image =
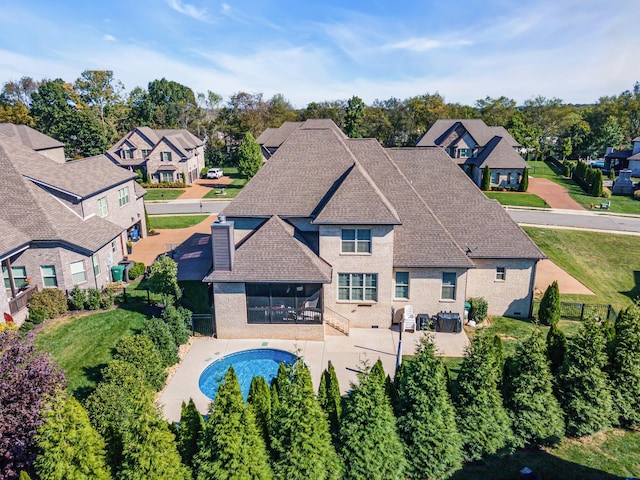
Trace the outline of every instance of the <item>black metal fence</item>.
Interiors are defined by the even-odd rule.
[[[560,304],[560,313],[562,318],[581,321],[587,318],[596,318],[609,321],[611,320],[615,321],[617,317],[617,313],[611,305],[607,304],[593,304],[562,302]],[[535,300],[533,306],[533,317],[537,318],[538,312],[540,305],[540,300]]]
[[[192,335],[197,336],[215,336],[215,326],[212,314],[193,314],[191,318],[191,323]]]

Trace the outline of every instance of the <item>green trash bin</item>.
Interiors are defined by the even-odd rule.
[[[123,265],[115,265],[111,267],[112,278],[114,282],[124,281],[123,280],[124,273],[125,269],[125,266]]]

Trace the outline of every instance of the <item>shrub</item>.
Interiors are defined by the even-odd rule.
[[[27,332],[33,329],[34,328],[34,324],[30,321],[25,321],[20,328],[20,331],[23,332]]]
[[[97,310],[100,308],[102,295],[100,290],[92,288],[87,290],[86,305],[88,310]]]
[[[538,313],[538,319],[541,324],[549,326],[556,325],[560,319],[560,298],[559,289],[557,281],[554,281],[546,290],[541,301]]]
[[[128,277],[129,275],[129,280],[134,280],[144,274],[146,268],[143,262],[135,262],[134,264],[129,270]]]
[[[568,177],[572,176],[571,175],[571,168],[570,164],[566,163],[565,162],[563,169],[563,176]]]
[[[162,314],[162,318],[166,323],[173,337],[177,346],[184,344],[188,341],[189,335],[190,324],[192,313],[191,311],[181,306],[176,308],[172,305],[168,305],[164,310]]]
[[[35,325],[40,324],[45,320],[47,319],[47,315],[46,311],[42,308],[38,307],[34,308],[30,308],[29,311],[29,320]]]
[[[634,190],[633,197],[631,197],[635,200],[640,200],[640,190],[636,190],[635,192]]]
[[[111,308],[114,304],[116,292],[115,286],[114,284],[110,284],[102,290],[101,295],[100,304],[102,309],[107,309]]]
[[[488,302],[482,297],[469,298],[470,306],[469,319],[479,323],[483,321],[487,317],[488,307]]]
[[[186,188],[187,184],[183,181],[177,181],[173,182],[167,181],[161,181],[163,182],[151,183],[142,183],[141,186],[146,189],[159,188]]]
[[[34,293],[29,301],[28,306],[30,313],[34,310],[42,310],[45,314],[45,318],[55,318],[67,312],[68,308],[67,300],[64,293],[60,290],[51,288]]]
[[[86,298],[86,294],[85,290],[81,289],[76,285],[72,290],[70,296],[71,309],[76,310],[80,310],[84,309]]]
[[[168,366],[173,365],[178,362],[177,349],[176,343],[168,326],[163,320],[155,318],[151,318],[145,325],[143,329],[142,334],[148,337],[152,341],[162,358],[162,362],[164,366]]]
[[[136,371],[144,380],[145,384],[155,391],[159,391],[163,386],[167,376],[163,365],[163,361],[159,353],[152,340],[145,335],[135,334],[137,335],[122,337],[115,348],[115,352],[113,356],[114,360],[120,360],[126,365],[135,366]],[[112,361],[106,369],[110,369],[113,363]]]
[[[205,166],[205,167],[201,169],[200,174],[200,178],[205,178],[208,171],[208,167]]]

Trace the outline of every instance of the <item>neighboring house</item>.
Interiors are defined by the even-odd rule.
[[[636,137],[632,141],[633,146],[631,150],[610,151],[608,150],[604,158],[604,170],[607,172],[613,168],[617,174],[621,170],[628,169],[632,171],[632,177],[640,177],[640,137]]]
[[[491,171],[491,187],[515,188],[519,186],[525,168],[529,168],[527,164],[518,153],[520,146],[504,127],[489,127],[481,119],[439,119],[418,141],[415,146],[424,147],[440,147],[471,177],[479,188],[481,184],[483,171],[487,165]]]
[[[10,313],[18,322],[26,317],[26,303],[32,292],[46,288],[69,290],[78,285],[82,288],[102,288],[111,281],[110,267],[119,263],[125,254],[128,236],[135,231],[142,235],[146,232],[143,199],[144,192],[135,181],[135,174],[116,166],[103,156],[84,159],[59,164],[25,146],[15,139],[0,134],[0,167],[3,177],[0,187],[1,206],[0,211],[0,257],[5,288],[0,290],[0,313]]]
[[[0,134],[12,137],[19,141],[26,146],[47,157],[59,163],[65,163],[64,143],[58,141],[26,125],[16,125],[9,123],[0,123]]]
[[[205,142],[185,129],[152,129],[148,127],[137,127],[116,143],[104,154],[117,165],[134,171],[140,169],[150,182],[156,183],[163,181],[171,182],[178,181],[183,181],[190,184],[199,178],[201,170],[205,167],[204,150]]]
[[[278,128],[268,128],[263,131],[256,140],[261,147],[262,153],[265,160],[268,160],[289,136],[292,132],[301,126],[305,122],[285,122]]]
[[[411,304],[415,312],[432,315],[442,311],[463,312],[466,299],[483,296],[489,302],[489,314],[528,317],[531,312],[536,264],[544,255],[495,200],[487,199],[439,147],[383,148],[376,139],[349,139],[330,121],[309,120],[299,125],[224,211],[212,228],[213,270],[202,280],[212,284],[216,330],[218,338],[266,338],[323,339],[326,324],[342,327],[390,328],[393,313]]]

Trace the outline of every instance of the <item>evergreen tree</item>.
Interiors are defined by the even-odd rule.
[[[114,360],[121,360],[125,365],[133,366],[152,389],[158,392],[162,387],[167,377],[162,358],[160,354],[150,338],[144,335],[138,334],[121,338],[115,348]],[[118,364],[112,365],[114,362],[107,367],[107,370],[115,368]]]
[[[557,325],[560,319],[560,298],[559,289],[557,281],[554,281],[545,291],[539,307],[538,316],[539,322],[543,325]]]
[[[481,182],[481,190],[486,191],[490,191],[491,189],[491,173],[490,168],[487,164],[483,171]]]
[[[540,330],[535,330],[532,335],[517,346],[515,356],[511,359],[505,391],[505,403],[512,421],[515,444],[521,447],[556,443],[561,440],[564,435],[564,418],[559,404],[553,393],[553,379],[545,352],[545,343]]]
[[[327,369],[323,371],[319,390],[318,401],[328,417],[330,426],[330,431],[333,439],[337,440],[339,431],[342,403],[342,399],[335,369],[331,361],[329,361]]]
[[[455,411],[448,392],[444,364],[435,354],[435,347],[430,338],[425,336],[421,340],[414,359],[402,363],[401,375],[396,377],[398,396],[398,429],[407,449],[408,466],[407,477],[413,479],[426,479],[447,478],[463,464],[462,439],[456,425]]]
[[[161,319],[153,317],[151,319],[147,320],[141,334],[146,336],[152,341],[161,357],[163,367],[167,367],[176,364],[179,360],[177,353],[177,346],[173,336],[167,323]]]
[[[359,385],[353,385],[349,394],[345,401],[340,426],[340,452],[345,468],[344,479],[404,479],[405,460],[403,445],[396,428],[396,420],[384,389],[384,377],[380,378],[380,372],[372,369],[367,372],[359,374]]]
[[[379,357],[378,359],[374,364],[371,370],[371,374],[376,376],[381,385],[385,386],[386,376],[382,362],[382,361]]]
[[[557,374],[564,360],[567,348],[567,342],[565,334],[560,329],[557,325],[552,325],[547,335],[546,344],[547,342],[547,355],[550,365],[551,372],[555,375]]]
[[[99,480],[107,480],[111,478],[110,473],[105,462],[104,441],[91,425],[87,414],[75,398],[63,392],[51,399],[50,403],[44,410],[44,424],[38,429],[37,440],[38,446],[41,451],[34,464],[38,476],[43,480],[83,480],[87,478]]]
[[[255,175],[261,167],[263,162],[263,159],[260,145],[256,141],[253,135],[248,131],[237,150],[236,154],[238,163],[239,173],[243,176],[249,179]]]
[[[268,479],[272,478],[272,474],[265,445],[255,420],[251,406],[245,405],[237,378],[234,370],[231,366],[226,375],[224,383],[220,387],[214,401],[210,406],[208,418],[200,446],[200,451],[194,459],[197,471],[197,478],[204,480],[212,478],[219,479]]]
[[[594,320],[589,318],[584,320],[576,335],[570,339],[568,349],[559,376],[560,401],[565,413],[566,426],[568,435],[576,437],[591,434],[611,425],[613,417],[613,403],[610,389],[605,369],[607,362],[605,347],[605,339],[602,327]]]
[[[314,394],[309,371],[302,361],[298,361],[294,366],[290,367],[290,379],[277,379],[278,388],[276,389],[278,400],[273,408],[272,421],[270,428],[273,468],[276,478],[286,480],[305,480],[311,478],[319,480],[338,478],[341,471],[340,460],[332,444],[327,418]]]
[[[184,464],[191,468],[193,467],[193,458],[198,453],[199,449],[198,445],[204,430],[204,419],[196,407],[192,399],[190,399],[188,404],[182,403],[180,422],[176,437],[178,450]]]
[[[640,309],[635,305],[629,307],[620,313],[615,323],[615,338],[613,342],[611,368],[611,380],[613,388],[614,403],[620,424],[624,426],[637,428],[640,424]]]
[[[603,197],[603,177],[601,169],[596,168],[595,170],[594,168],[593,183],[591,193],[594,197]]]
[[[458,427],[462,435],[466,459],[472,461],[477,460],[487,455],[494,454],[509,444],[512,434],[508,414],[504,408],[501,395],[498,386],[502,377],[502,373],[498,368],[499,363],[496,359],[496,349],[492,337],[481,331],[476,334],[467,348],[458,379],[458,392],[456,402]]]
[[[520,182],[519,189],[520,192],[525,192],[528,190],[529,180],[528,168],[524,168],[523,171],[522,177]]]
[[[263,436],[263,440],[269,449],[269,426],[271,419],[271,397],[268,385],[264,377],[257,376],[252,379],[248,396],[248,402],[253,408],[256,419],[256,423]]]

